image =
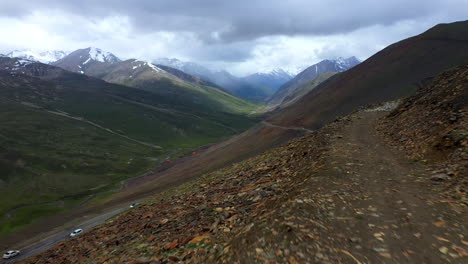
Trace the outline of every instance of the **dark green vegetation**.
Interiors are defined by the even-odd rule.
[[[0,100],[1,105],[0,118],[0,184],[0,234],[15,230],[19,226],[29,223],[34,218],[60,211],[92,194],[107,191],[114,188],[113,184],[127,178],[132,175],[141,173],[155,165],[155,159],[162,154],[161,150],[130,141],[83,122],[70,119],[12,101]],[[63,200],[63,203],[46,203]],[[9,211],[11,217],[5,217]]]
[[[140,174],[181,151],[221,140],[249,128],[256,120],[246,116],[257,107],[241,100],[214,87],[176,84],[171,80],[163,80],[154,84],[146,83],[145,90],[113,84],[80,74],[71,73],[56,67],[38,63],[21,66],[16,59],[0,58],[0,68],[9,70],[0,72],[0,235],[15,231],[36,218],[57,213],[86,200],[96,194],[102,194],[119,188],[121,181]],[[175,86],[181,86],[180,90],[170,88]]]
[[[111,83],[121,84],[150,92],[153,95],[151,99],[153,104],[170,109],[191,113],[198,116],[198,114],[212,116],[212,112],[221,111],[225,113],[247,114],[256,109],[256,106],[241,99],[210,83],[189,75],[179,72],[175,69],[171,69],[171,73],[162,70],[147,62],[131,59],[110,65],[104,69],[89,73],[89,75],[100,78]],[[230,117],[222,117],[220,118],[214,117],[221,121]],[[229,122],[224,122],[223,125],[229,124]]]

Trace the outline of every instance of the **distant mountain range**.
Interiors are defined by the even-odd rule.
[[[235,76],[224,70],[213,71],[203,66],[193,62],[184,62],[177,59],[161,58],[152,62],[156,67],[165,68],[165,71],[174,72],[175,69],[210,83],[212,85],[222,87],[233,94],[245,99],[253,101],[263,101],[272,96],[281,85],[293,78],[293,76],[282,69],[278,69],[265,73],[257,73],[241,78]],[[95,76],[104,71],[111,65],[122,61],[117,56],[109,52],[104,51],[98,48],[89,47],[84,49],[79,49],[70,53],[63,51],[47,51],[15,50],[3,56],[14,57],[40,62],[57,66],[70,71]]]
[[[254,73],[241,79],[252,85],[256,86],[263,87],[268,90],[270,90],[272,94],[278,90],[282,85],[291,80],[295,76],[282,69],[277,69],[272,71],[264,73]]]
[[[277,91],[268,101],[270,104],[275,105],[281,104],[285,98],[290,97],[294,97],[293,94],[302,94],[296,90],[300,89],[305,84],[316,79],[320,76],[326,73],[338,72],[342,72],[347,70],[355,66],[361,62],[355,57],[350,57],[348,58],[339,58],[331,60],[324,60],[307,68],[301,72],[292,79],[282,85]],[[325,80],[324,78],[321,79]]]
[[[141,72],[135,63],[142,62],[141,65],[153,71],[153,77],[159,79],[164,78],[178,80],[172,76],[177,76],[186,81],[221,88],[235,95],[248,100],[258,102],[268,101],[272,105],[279,105],[286,97],[290,99],[305,93],[295,90],[307,82],[315,79],[324,73],[345,71],[360,62],[354,57],[345,59],[341,58],[333,60],[325,60],[311,66],[296,76],[280,68],[267,72],[259,72],[243,77],[237,77],[224,70],[214,71],[194,62],[186,62],[173,58],[161,58],[150,63],[137,60],[128,60],[124,63],[116,55],[98,48],[89,47],[71,52],[59,51],[46,51],[16,50],[4,55],[11,58],[18,58],[50,64],[74,72],[92,76],[116,83],[124,84],[135,83],[135,72]]]
[[[213,71],[199,64],[191,62],[184,62],[174,58],[160,58],[152,62],[158,65],[163,65],[171,67],[201,78],[216,84],[228,90],[234,94],[244,98],[256,101],[263,101],[273,94],[281,85],[293,78],[293,76],[282,69],[278,69],[267,73],[257,73],[241,78],[235,76],[224,70],[218,71]]]
[[[56,61],[59,60],[68,55],[68,52],[56,50],[46,51],[21,50],[15,50],[11,52],[4,55],[5,56],[12,58],[16,57],[29,60],[36,61],[48,64]]]

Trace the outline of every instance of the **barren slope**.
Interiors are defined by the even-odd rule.
[[[438,186],[434,184],[424,166],[414,162],[384,143],[382,136],[375,129],[376,120],[384,114],[376,112],[361,112],[274,150],[203,177],[197,181],[158,196],[136,209],[122,215],[76,239],[70,240],[24,263],[91,263],[96,262],[119,263],[153,263],[183,261],[189,263],[328,263],[462,263],[467,254],[464,222],[467,210],[450,203],[438,194]]]
[[[315,129],[334,120],[336,116],[345,115],[358,108],[370,104],[395,99],[413,94],[424,79],[434,76],[444,70],[461,64],[468,60],[468,21],[448,24],[441,24],[434,27],[422,34],[393,44],[379,52],[367,60],[333,79],[326,85],[322,85],[315,89],[293,105],[272,116],[269,120],[272,124],[299,126]]]

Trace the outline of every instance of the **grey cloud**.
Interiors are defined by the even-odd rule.
[[[414,1],[400,0],[384,1],[366,0],[344,1],[334,0],[322,1],[300,0],[260,0],[238,1],[203,0],[173,0],[169,1],[159,0],[136,0],[132,1],[118,0],[72,0],[68,1],[60,0],[39,0],[23,2],[3,0],[1,14],[12,16],[28,15],[35,10],[54,9],[60,9],[66,12],[86,17],[103,17],[115,15],[121,15],[128,16],[135,30],[142,31],[158,31],[191,32],[198,34],[199,38],[207,42],[213,41],[230,42],[255,39],[260,37],[274,35],[323,35],[349,32],[364,27],[378,24],[383,25],[388,25],[401,20],[419,18],[433,13],[456,12],[462,13],[468,11],[468,2],[461,0],[420,0]]]
[[[0,0],[0,21],[6,21],[0,27],[0,33],[10,36],[0,40],[0,51],[6,52],[17,47],[42,48],[56,47],[67,50],[89,46],[97,46],[125,56],[152,59],[159,57],[177,57],[214,65],[228,65],[242,74],[263,68],[293,66],[314,63],[318,60],[333,57],[355,55],[364,59],[388,44],[421,32],[438,23],[465,19],[468,12],[468,0],[395,0],[389,1],[367,0],[219,0],[11,0]],[[277,42],[283,38],[290,44]],[[38,27],[40,34],[32,34]],[[296,43],[297,39],[308,39]]]
[[[236,43],[224,44],[225,45],[218,44],[210,45],[209,48],[203,46],[188,50],[190,56],[196,60],[203,61],[210,61],[219,60],[227,62],[242,62],[252,57],[251,53],[254,46],[249,42],[234,42]]]

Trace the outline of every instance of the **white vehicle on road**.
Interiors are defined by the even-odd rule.
[[[73,231],[70,235],[72,237],[74,237],[82,233],[83,231],[83,229],[77,229]]]
[[[19,255],[20,253],[20,251],[18,250],[10,250],[3,254],[3,259],[9,259]]]

